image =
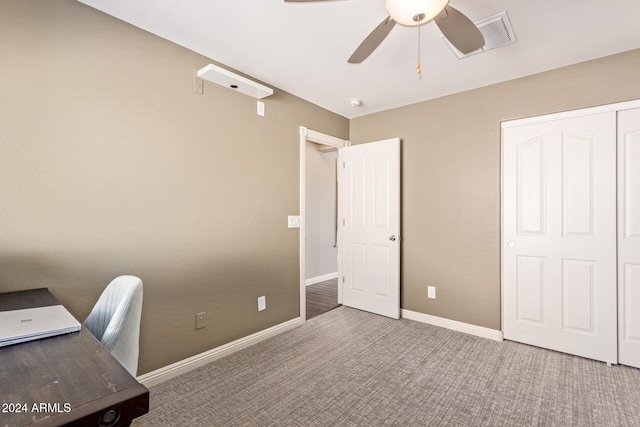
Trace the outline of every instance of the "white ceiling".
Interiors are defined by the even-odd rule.
[[[421,30],[422,79],[418,79],[416,72],[418,30],[398,25],[371,56],[360,64],[348,64],[347,59],[364,38],[386,17],[385,0],[341,0],[307,3],[286,3],[281,0],[78,0],[97,9],[256,78],[343,116],[350,118],[430,99],[633,49],[640,48],[640,0],[451,0],[450,4],[475,21],[506,11],[511,22],[517,41],[458,61],[440,38],[440,33],[435,23],[427,23]],[[350,98],[362,98],[363,107],[351,107]]]

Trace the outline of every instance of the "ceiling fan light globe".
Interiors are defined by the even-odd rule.
[[[386,7],[388,14],[399,24],[407,26],[417,26],[432,20],[441,12],[450,0],[387,0]],[[419,16],[419,21],[413,18]]]

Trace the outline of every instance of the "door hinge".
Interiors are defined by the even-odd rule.
[[[344,285],[345,281],[345,277],[343,274],[342,278],[342,282]]]
[[[343,226],[346,226],[346,221],[347,220],[343,219]]]
[[[343,169],[346,169],[346,162],[343,161]]]

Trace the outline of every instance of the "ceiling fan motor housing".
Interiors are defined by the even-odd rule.
[[[415,26],[423,24],[434,19],[445,7],[450,0],[387,0],[386,7],[388,14],[398,23],[405,26]]]

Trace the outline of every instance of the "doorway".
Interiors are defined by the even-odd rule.
[[[331,310],[339,306],[337,287],[338,265],[337,216],[338,179],[337,174],[338,150],[334,147],[328,147],[314,142],[306,141],[306,214],[305,218],[306,250],[306,320]]]
[[[341,303],[341,287],[338,279],[337,216],[337,186],[335,168],[338,149],[349,145],[348,141],[300,127],[300,298],[300,318],[307,319],[334,308]],[[315,174],[324,175],[318,183],[309,182],[309,177]],[[307,294],[311,300],[307,311]]]
[[[307,164],[306,159],[307,141],[339,149],[338,162],[338,227],[336,239],[338,250],[338,303],[362,310],[398,319],[400,314],[400,138],[395,138],[351,146],[349,142],[300,127],[300,258],[300,317],[306,320],[307,224]]]

